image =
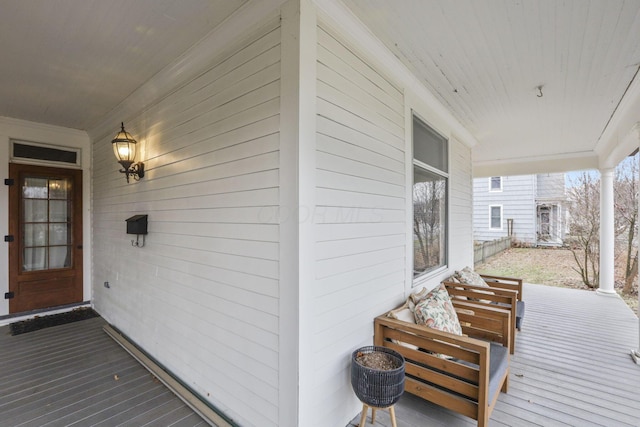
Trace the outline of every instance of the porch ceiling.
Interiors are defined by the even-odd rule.
[[[0,0],[0,51],[4,59],[0,70],[0,116],[4,116],[84,130],[89,129],[137,88],[181,55],[248,0],[183,0],[179,1],[157,0],[36,0],[22,1]]]
[[[470,132],[477,143],[472,150],[475,176],[553,171],[612,166],[635,148],[640,134],[640,78],[636,78],[640,62],[640,2],[619,0],[570,0],[559,2],[536,0],[316,0],[320,8],[325,3],[345,4],[345,9],[363,22]],[[249,0],[135,0],[110,0],[90,1],[38,0],[20,1],[0,0],[0,48],[5,60],[0,68],[0,115],[83,130],[90,129],[146,81],[171,64],[180,74],[179,57]]]
[[[640,2],[617,0],[570,0],[566,1],[510,0],[477,0],[461,1],[439,0],[343,0],[353,13],[412,71],[476,138],[477,144],[473,150],[474,174],[479,175],[499,175],[504,170],[521,173],[565,170],[614,165],[634,149],[620,146],[638,144],[637,135],[629,140],[628,135],[640,117],[639,91],[632,83],[637,74],[640,60]]]

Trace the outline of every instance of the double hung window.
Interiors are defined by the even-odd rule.
[[[447,265],[447,242],[448,220],[447,216],[448,182],[448,141],[414,115],[413,120],[413,218],[414,278]]]
[[[490,228],[499,230],[502,229],[502,206],[490,206]]]
[[[489,177],[489,191],[492,192],[498,192],[502,191],[502,177],[499,176]]]

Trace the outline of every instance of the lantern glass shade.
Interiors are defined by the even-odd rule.
[[[137,141],[127,132],[124,129],[123,123],[121,129],[112,141],[113,150],[117,160],[126,170],[134,163],[136,156]]]

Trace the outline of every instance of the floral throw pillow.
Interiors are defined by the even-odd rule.
[[[466,267],[462,270],[456,271],[454,275],[459,281],[461,283],[483,287],[489,288],[489,286],[479,274],[475,272],[469,267]],[[478,299],[470,298],[471,300],[478,301],[486,303],[491,303],[491,300],[482,299]],[[493,295],[495,293],[491,291],[483,291],[477,290],[474,292]]]
[[[489,287],[489,286],[480,275],[467,266],[463,269],[455,272],[454,277],[458,279],[460,283],[484,287]]]
[[[452,333],[458,335],[462,335],[462,330],[459,320],[448,293],[443,284],[438,287],[433,289],[426,297],[416,304],[414,313],[416,322],[418,324],[442,331]]]

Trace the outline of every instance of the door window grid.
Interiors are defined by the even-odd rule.
[[[23,237],[22,268],[24,272],[66,268],[71,267],[71,247],[72,243],[71,222],[71,195],[69,179],[34,177],[25,177],[22,183],[22,233]]]

